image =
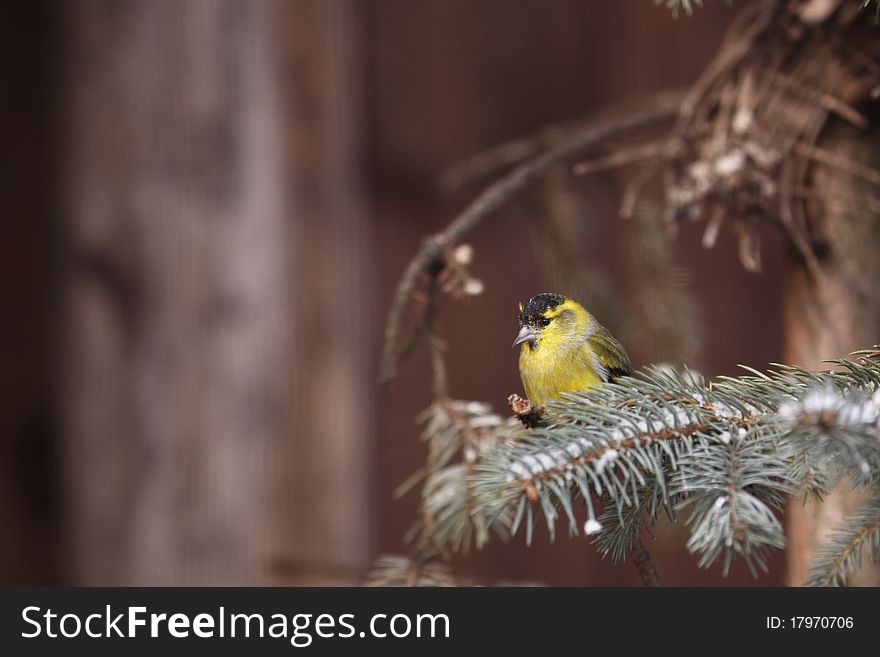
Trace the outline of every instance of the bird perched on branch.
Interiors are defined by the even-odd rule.
[[[538,407],[566,392],[583,391],[600,387],[618,377],[631,374],[632,367],[626,351],[619,341],[582,306],[572,299],[559,294],[543,293],[535,296],[524,305],[520,304],[520,330],[512,346],[522,345],[519,360],[519,368],[525,391],[532,404]]]

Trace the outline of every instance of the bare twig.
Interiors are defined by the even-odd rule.
[[[407,267],[398,284],[390,309],[386,327],[384,351],[381,363],[380,382],[387,385],[395,377],[400,354],[399,344],[404,313],[422,274],[442,259],[444,250],[455,244],[489,215],[501,207],[510,199],[561,162],[583,153],[609,139],[674,118],[683,95],[681,92],[664,92],[631,113],[615,116],[577,131],[564,141],[533,159],[521,164],[486,189],[440,233],[427,239]]]
[[[403,350],[400,344],[400,338],[404,312],[414,292],[420,277],[426,270],[436,267],[441,258],[444,241],[444,235],[435,235],[425,239],[416,255],[407,267],[398,285],[389,313],[386,325],[385,346],[380,375],[380,381],[384,384],[390,383],[396,373],[397,363]],[[407,341],[406,349],[407,353],[414,344],[412,339]]]
[[[672,144],[667,138],[656,142],[652,142],[627,149],[617,151],[601,158],[577,163],[573,168],[573,172],[579,176],[636,163],[659,159],[664,153],[672,149]]]
[[[448,399],[447,374],[442,341],[436,333],[434,327],[434,321],[439,301],[439,283],[437,274],[431,274],[430,282],[423,321],[424,332],[427,336],[428,349],[430,354],[433,383],[433,393],[435,399],[444,400]]]
[[[448,192],[456,191],[466,185],[499,173],[535,156],[539,153],[557,144],[576,131],[594,123],[596,118],[583,119],[549,126],[532,135],[506,142],[482,152],[461,162],[446,170],[440,175],[439,184],[442,190]]]
[[[435,398],[439,398],[444,399],[448,397],[447,388],[448,390],[445,361],[443,355],[443,346],[439,337],[435,333],[430,332],[428,338],[428,346],[431,358],[434,394]]]

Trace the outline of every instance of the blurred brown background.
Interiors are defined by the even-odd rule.
[[[402,536],[416,513],[416,494],[394,501],[393,489],[425,460],[414,417],[430,402],[427,356],[418,350],[388,392],[375,385],[383,325],[394,284],[423,236],[441,228],[478,188],[443,197],[435,183],[442,169],[493,144],[629,99],[692,82],[715,49],[735,10],[713,2],[689,18],[676,19],[649,0],[374,0],[41,2],[8,6],[0,38],[6,94],[0,123],[6,152],[2,180],[6,216],[2,253],[4,375],[0,404],[0,581],[7,584],[357,584],[377,554],[405,552]],[[474,234],[475,271],[487,288],[475,303],[444,305],[438,324],[448,343],[452,395],[486,401],[502,411],[507,394],[520,391],[512,343],[517,302],[547,288],[530,248],[523,210],[513,205]],[[685,227],[675,243],[680,262],[690,268],[704,323],[703,373],[734,374],[737,362],[762,366],[781,357],[782,240],[767,236],[762,275],[746,274],[737,260],[734,237],[726,230],[713,252],[700,247],[700,229]],[[552,545],[538,532],[536,546],[494,544],[456,563],[456,570],[485,582],[505,580],[581,585],[638,584],[634,569],[601,561],[584,540],[561,537]],[[653,553],[666,585],[782,583],[782,555],[774,556],[769,574],[754,580],[740,563],[725,580],[718,567],[703,572],[684,548],[685,532],[664,526]],[[614,191],[586,181],[582,184],[591,223],[584,249],[591,264],[627,291]],[[629,345],[637,366],[653,361],[643,345]]]

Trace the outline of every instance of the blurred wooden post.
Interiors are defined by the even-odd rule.
[[[880,342],[880,235],[874,197],[877,191],[868,183],[830,167],[816,166],[812,174],[814,186],[824,205],[809,208],[812,227],[819,240],[820,265],[825,278],[824,285],[812,279],[801,264],[793,261],[789,269],[785,307],[786,345],[786,362],[810,368],[828,369],[821,359],[845,356],[851,352]],[[799,498],[790,504],[788,521],[787,584],[794,586],[805,584],[817,545],[827,542],[828,535],[861,501],[859,496],[847,493],[845,486],[839,486],[819,506],[811,502],[804,505]],[[873,167],[880,167],[880,126],[875,122],[868,134],[837,120],[826,130],[821,146],[839,157],[846,157]],[[880,568],[869,566],[867,562],[861,576],[854,581],[864,585],[880,585]]]
[[[280,584],[358,584],[369,564],[372,526],[370,490],[376,351],[373,263],[361,165],[365,117],[361,95],[366,67],[359,40],[362,4],[355,0],[299,0],[282,4],[280,23],[284,36],[283,48],[285,78],[282,82],[291,173],[286,182],[293,217],[291,249],[297,264],[290,302],[292,325],[291,359],[296,363],[290,396],[292,430],[279,462],[279,512],[273,537],[273,582]]]
[[[90,584],[257,584],[277,581],[271,565],[286,553],[332,566],[345,565],[352,577],[367,558],[366,440],[370,424],[364,381],[369,337],[361,331],[367,299],[363,243],[349,123],[355,110],[344,91],[351,83],[350,53],[338,43],[350,30],[350,3],[279,3],[272,1],[131,0],[114,3],[85,1],[70,2],[68,159],[66,164],[68,263],[61,400],[70,580]],[[295,30],[303,68],[281,69],[296,62],[281,47],[288,29]],[[309,6],[322,20],[285,24],[282,18]]]

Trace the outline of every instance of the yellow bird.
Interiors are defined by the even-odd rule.
[[[582,306],[572,299],[559,294],[543,293],[535,296],[524,305],[520,304],[519,322],[521,328],[512,346],[522,345],[519,358],[519,369],[526,394],[534,406],[542,406],[550,400],[559,398],[561,393],[579,391],[602,387],[605,383],[633,373],[625,347]]]

